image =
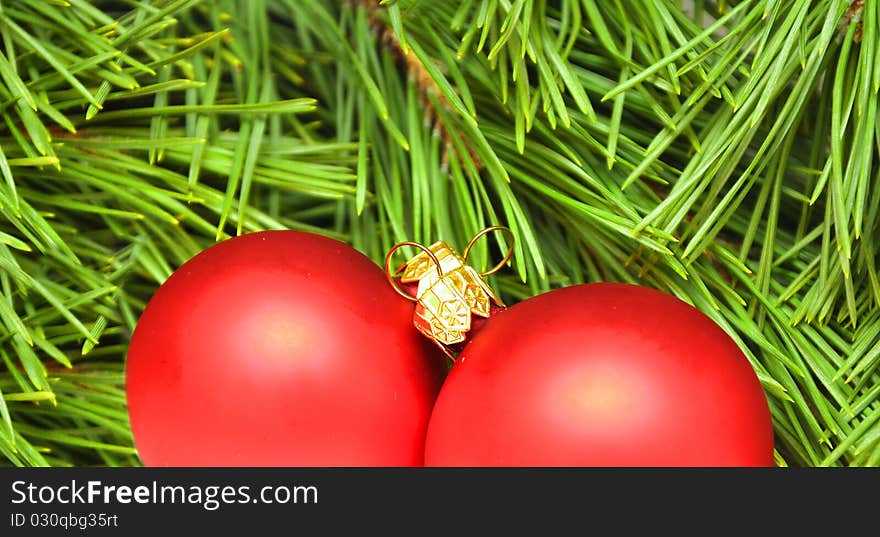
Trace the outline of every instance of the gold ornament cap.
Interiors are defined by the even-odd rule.
[[[483,230],[472,238],[462,256],[446,242],[438,241],[428,247],[409,241],[398,243],[388,252],[385,262],[385,269],[389,282],[399,294],[416,303],[414,314],[414,325],[424,335],[436,343],[446,354],[454,359],[453,347],[465,341],[479,319],[487,319],[505,305],[486,282],[484,278],[498,271],[508,263],[513,253],[514,238],[510,229],[503,226],[493,226]],[[488,234],[497,231],[503,232],[509,237],[510,245],[504,258],[491,270],[481,273],[467,263],[468,256],[477,241]],[[392,255],[402,246],[412,246],[422,251],[393,272],[390,269]]]

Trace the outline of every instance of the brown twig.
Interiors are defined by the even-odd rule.
[[[364,8],[371,27],[384,47],[390,50],[398,60],[405,68],[408,75],[414,82],[418,91],[420,103],[424,111],[425,122],[432,126],[433,133],[443,141],[444,151],[441,164],[444,169],[448,166],[449,151],[455,151],[449,128],[437,107],[442,108],[443,113],[454,114],[455,112],[427,69],[412,50],[404,48],[394,31],[385,21],[380,13],[383,8],[374,0],[357,0],[352,3]],[[470,158],[477,170],[482,170],[483,164],[473,149],[465,140],[464,145],[469,155],[459,155],[463,158]]]
[[[843,18],[845,22],[845,27],[852,23],[852,21],[858,18],[859,20],[852,40],[856,43],[860,43],[862,37],[863,21],[861,20],[864,4],[864,0],[854,0],[845,13]]]

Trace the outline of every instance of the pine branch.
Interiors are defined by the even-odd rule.
[[[313,211],[328,202],[355,197],[353,161],[331,156],[345,147],[310,134],[314,125],[293,133],[296,116],[314,111],[314,101],[293,93],[279,99],[265,81],[271,65],[251,61],[268,52],[268,40],[243,48],[220,23],[221,11],[190,9],[195,2],[173,1],[116,13],[114,6],[74,2],[67,6],[34,3],[3,5],[0,25],[5,51],[0,57],[0,112],[4,120],[0,135],[0,212],[0,371],[0,451],[11,464],[136,464],[125,409],[122,367],[128,339],[147,299],[174,268],[219,236],[271,227],[327,231],[295,216],[300,211]],[[266,16],[265,6],[253,2],[243,25]],[[228,173],[238,167],[237,182]]]
[[[605,280],[634,282],[671,292],[706,312],[736,340],[752,363],[770,398],[780,465],[880,465],[880,281],[877,270],[880,225],[878,3],[835,0],[752,0],[696,3],[687,9],[665,0],[616,1],[468,0],[459,3],[400,0],[383,5],[284,0],[194,2],[179,0],[134,4],[70,0],[67,8],[50,2],[3,3],[0,17],[0,340],[0,454],[12,464],[135,464],[124,404],[122,369],[128,338],[147,299],[176,267],[218,238],[269,227],[303,229],[341,238],[378,260],[398,240],[447,240],[462,247],[475,232],[491,224],[508,224],[518,235],[514,269],[493,282],[508,303],[566,284]],[[482,248],[475,259],[484,264],[498,251]]]

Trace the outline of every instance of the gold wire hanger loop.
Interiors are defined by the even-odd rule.
[[[390,267],[392,257],[395,252],[402,247],[407,246],[415,247],[425,253],[433,262],[439,277],[443,277],[443,271],[439,261],[435,254],[428,248],[418,243],[409,241],[406,241],[395,244],[389,251],[386,256],[385,263],[385,271],[387,279],[395,291],[406,299],[415,302],[419,302],[418,298],[412,296],[402,289],[394,277]]]
[[[507,226],[492,226],[482,230],[474,236],[468,244],[463,253],[463,257],[466,262],[472,248],[478,240],[492,232],[499,231],[508,236],[510,240],[510,245],[503,259],[498,264],[488,271],[480,273],[481,278],[494,274],[503,268],[510,260],[514,252],[515,244],[515,237],[512,231]]]

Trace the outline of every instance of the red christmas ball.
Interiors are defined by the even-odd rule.
[[[452,369],[434,406],[426,441],[425,465],[469,466],[772,466],[773,431],[766,397],[748,360],[730,337],[710,319],[687,303],[655,290],[632,285],[603,283],[572,286],[531,298],[495,315],[471,340]]]
[[[152,466],[399,466],[423,464],[425,429],[445,371],[444,361],[412,327],[412,305],[392,291],[381,269],[361,253],[336,240],[297,231],[272,231],[249,234],[217,243],[185,263],[153,295],[138,323],[129,348],[126,368],[128,404],[135,443],[143,463]]]

